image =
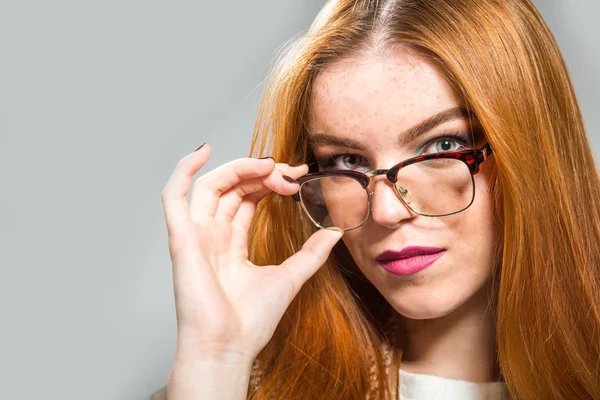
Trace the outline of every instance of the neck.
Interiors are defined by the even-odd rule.
[[[501,380],[496,359],[495,332],[495,322],[493,316],[493,305],[488,304],[488,288],[484,287],[481,291],[460,307],[449,314],[440,318],[425,320],[414,320],[402,317],[401,323],[403,355],[401,365],[402,369],[409,372],[434,375],[446,378],[457,379],[475,382],[489,382]]]

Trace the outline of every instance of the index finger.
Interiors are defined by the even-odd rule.
[[[192,197],[194,212],[193,217],[199,218],[214,217],[217,211],[221,196],[233,187],[244,181],[269,175],[275,167],[275,162],[271,157],[262,159],[244,158],[234,160],[223,165],[196,180],[193,191]]]

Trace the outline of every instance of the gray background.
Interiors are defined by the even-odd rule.
[[[53,1],[1,0],[0,7],[0,176],[2,184],[0,203],[0,303],[2,318],[0,349],[0,397],[15,399],[142,399],[165,383],[175,348],[176,333],[170,262],[160,194],[178,160],[206,141],[213,146],[213,156],[205,171],[247,154],[265,70],[280,44],[306,29],[322,5],[323,0],[187,1]],[[540,0],[536,3],[554,32],[568,64],[580,100],[595,154],[600,150],[598,103],[600,55],[597,0]]]

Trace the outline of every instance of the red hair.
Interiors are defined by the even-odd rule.
[[[502,234],[496,249],[496,295],[498,361],[512,397],[522,399],[600,399],[600,183],[579,108],[565,64],[551,33],[530,1],[431,0],[381,1],[338,0],[328,2],[307,34],[291,45],[278,61],[268,82],[255,126],[251,156],[270,154],[279,162],[299,163],[309,157],[306,125],[311,87],[318,73],[333,60],[403,46],[414,50],[438,67],[466,101],[479,120],[494,151],[496,166],[491,183],[495,220]],[[394,337],[384,328],[395,312],[355,265],[343,243],[339,241],[326,264],[303,287],[284,316],[273,337],[255,362],[260,373],[254,374],[248,396],[254,400],[299,398],[338,399],[397,399],[397,375],[399,356],[390,370],[386,349],[398,350]],[[259,265],[280,263],[298,250],[314,229],[291,198],[272,194],[260,202],[250,234],[250,261]]]

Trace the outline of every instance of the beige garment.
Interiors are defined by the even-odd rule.
[[[452,400],[456,399],[465,400],[510,400],[509,390],[504,382],[489,382],[481,383],[440,377],[432,375],[411,373],[411,372],[400,370],[400,400],[427,400],[431,399],[440,400]]]

